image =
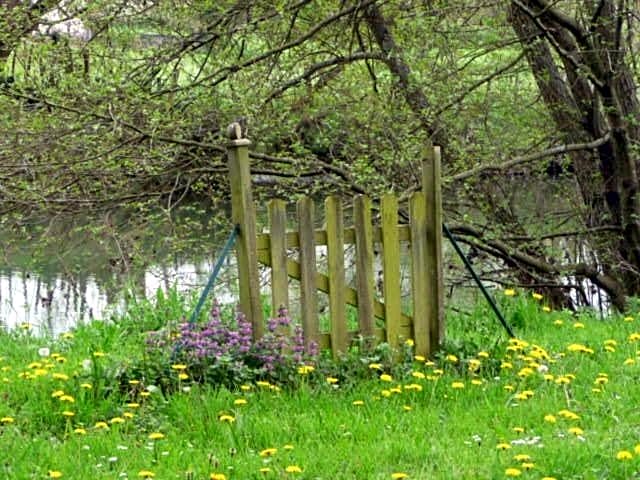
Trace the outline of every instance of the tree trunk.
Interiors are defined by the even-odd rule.
[[[628,295],[640,295],[640,199],[638,195],[638,163],[633,157],[631,149],[640,139],[640,106],[635,94],[636,86],[627,64],[619,26],[625,12],[619,11],[611,0],[602,0],[596,10],[583,12],[580,18],[590,18],[589,25],[584,25],[542,0],[512,0],[508,19],[527,52],[527,58],[543,98],[553,117],[558,129],[568,141],[578,142],[592,141],[610,131],[610,139],[594,152],[571,153],[571,157],[587,215],[585,222],[589,227],[607,224],[620,225],[622,234],[609,245],[601,244],[596,246],[598,256],[606,273],[617,280],[616,289]],[[552,53],[552,47],[561,60],[565,75],[561,71]]]

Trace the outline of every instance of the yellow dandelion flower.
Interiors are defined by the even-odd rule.
[[[459,361],[457,356],[452,354],[449,354],[445,357],[448,362],[456,364],[454,363],[457,363]]]
[[[512,369],[513,367],[512,363],[508,362],[502,362],[500,366],[501,369]]]
[[[521,467],[525,470],[532,470],[535,466],[535,464],[531,462],[525,462],[521,464]]]
[[[564,321],[560,319],[556,319],[553,323],[554,325],[559,326],[563,325]]]
[[[507,468],[505,471],[505,475],[509,477],[513,477],[520,476],[522,472],[521,471],[520,469],[511,467],[512,468]]]
[[[138,472],[138,476],[144,478],[151,478],[155,477],[155,473],[151,472],[153,471],[146,470],[142,470]]]
[[[294,449],[294,446],[290,444],[285,444],[283,447],[283,449],[288,450],[289,450],[289,451]]]
[[[367,366],[371,369],[380,370],[382,369],[382,365],[379,363],[372,363]]]
[[[261,473],[266,474],[271,472],[271,468],[267,467],[263,467],[259,469],[260,474]]]
[[[513,457],[515,461],[521,462],[525,462],[531,460],[531,459],[530,455],[526,454],[517,454]]]
[[[422,372],[416,371],[412,371],[411,374],[414,378],[423,379],[425,378],[425,374]]]
[[[547,313],[551,312],[551,308],[547,306],[543,306],[542,309],[542,311],[547,312]]]
[[[269,457],[275,455],[277,452],[277,448],[267,448],[265,449],[260,451],[259,454],[260,457]]]
[[[390,390],[385,390],[387,389],[381,391],[381,396],[385,398],[391,397],[392,393]]]
[[[412,409],[412,407],[408,405],[404,405],[403,408],[404,411],[411,411]]]
[[[331,377],[327,377],[326,380],[327,383],[333,385],[333,384],[337,384],[339,380],[337,379],[339,378]]]
[[[75,413],[71,411],[66,410],[61,413],[64,416],[69,418],[75,416]]]
[[[382,381],[387,382],[391,382],[393,381],[393,377],[391,375],[387,374],[383,374],[378,378]]]
[[[237,398],[239,399],[235,399],[233,403],[234,403],[235,406],[240,406],[245,405],[249,402],[244,398]]]
[[[99,358],[104,357],[107,355],[103,352],[101,351],[97,351],[92,353],[95,358]]]
[[[357,406],[362,406],[364,405],[364,401],[362,400],[356,400],[352,402],[352,405]]]
[[[227,476],[221,473],[211,473],[210,475],[210,479],[213,480],[227,480]]]
[[[544,421],[550,423],[556,423],[557,420],[555,415],[550,414],[548,414],[544,416]]]
[[[506,450],[511,449],[511,445],[508,443],[503,443],[505,442],[497,444],[496,448],[503,451]]]
[[[409,475],[403,472],[396,472],[391,474],[391,478],[394,480],[397,480],[409,478]]]
[[[630,460],[633,458],[633,454],[630,451],[624,450],[617,452],[616,457],[617,460],[626,461],[626,460]]]
[[[404,343],[405,345],[409,347],[413,347],[415,344],[414,340],[412,339],[406,339]]]
[[[220,421],[224,423],[231,423],[235,422],[236,418],[234,416],[226,414],[224,414],[219,416],[219,421]]]
[[[584,431],[579,427],[572,427],[568,429],[568,433],[572,434],[576,436],[580,436],[584,434]]]
[[[130,419],[134,418],[135,415],[133,413],[129,412],[124,412],[123,415],[124,418]]]
[[[504,293],[504,295],[508,297],[512,297],[516,295],[516,291],[513,289],[505,289],[503,293]]]
[[[53,470],[49,470],[51,471],[48,471],[48,478],[52,478],[56,479],[58,478],[62,478],[63,475],[62,472]]]
[[[251,390],[251,385],[244,384],[239,388],[243,391],[246,392]]]
[[[634,452],[639,455],[640,455],[640,444],[637,444],[634,448]]]
[[[141,407],[140,406],[140,404],[136,402],[130,402],[132,403],[127,403],[126,406],[133,409]]]
[[[52,376],[52,378],[65,381],[69,379],[69,376],[63,373],[54,373]]]
[[[471,382],[472,385],[479,386],[483,384],[483,381],[479,379],[472,379]]]
[[[509,392],[511,392],[515,390],[515,387],[512,385],[506,385],[502,388],[505,390]]]
[[[297,369],[298,374],[302,375],[306,375],[314,371],[315,369],[316,368],[310,365],[301,365],[303,366],[299,366]]]
[[[171,365],[171,367],[173,370],[182,371],[187,369],[189,367],[185,364],[175,364]]]
[[[80,435],[86,435],[87,432],[86,429],[78,427],[74,429],[74,433]]]
[[[63,402],[74,403],[75,403],[75,399],[72,396],[68,395],[63,395],[59,397],[59,401]]]
[[[532,298],[536,300],[542,300],[544,298],[543,295],[540,294],[536,292],[535,292],[533,293],[532,294]]]
[[[636,332],[633,333],[628,336],[628,341],[631,342],[635,342],[639,340],[640,340],[640,333]]]
[[[5,424],[14,423],[15,421],[14,417],[6,416],[1,418],[0,419],[0,423]]]
[[[159,432],[153,432],[148,435],[148,439],[153,440],[165,439],[165,435],[163,433]]]
[[[404,387],[405,390],[415,391],[421,392],[423,389],[422,385],[414,383],[406,385]]]
[[[523,433],[525,432],[525,428],[517,426],[512,428],[513,432],[518,433]]]
[[[109,422],[112,424],[120,424],[125,423],[125,419],[124,419],[121,417],[114,417],[109,420]]]
[[[579,322],[574,322],[573,327],[577,329],[581,329],[585,328],[585,325],[583,323]]]
[[[108,425],[107,423],[103,421],[98,421],[94,426],[95,429],[109,429]]]
[[[635,319],[631,316],[625,316],[623,319],[623,321],[627,322],[631,322]]]
[[[83,383],[79,386],[83,389],[89,390],[93,388],[91,383]]]
[[[465,384],[463,382],[457,381],[456,382],[452,382],[451,387],[451,388],[456,389],[463,389],[465,388]]]
[[[290,473],[302,473],[302,469],[299,466],[295,465],[290,465],[285,468],[285,472]]]
[[[420,362],[425,362],[426,360],[426,358],[424,356],[420,355],[415,355],[414,358],[415,361]]]

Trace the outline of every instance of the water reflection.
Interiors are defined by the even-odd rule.
[[[76,325],[85,323],[95,319],[108,319],[113,314],[123,310],[122,290],[127,284],[139,295],[154,296],[159,289],[165,291],[174,288],[181,292],[199,291],[206,283],[213,268],[213,261],[204,261],[197,263],[175,263],[171,265],[156,265],[130,280],[120,277],[121,282],[117,293],[114,287],[100,282],[93,276],[46,276],[31,272],[9,270],[0,272],[0,326],[12,329],[28,323],[36,334],[49,333],[56,335],[71,329]],[[228,263],[215,285],[212,294],[222,303],[233,303],[237,301],[233,285],[234,268]]]

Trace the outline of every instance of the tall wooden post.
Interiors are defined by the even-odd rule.
[[[231,188],[232,214],[232,220],[234,224],[239,226],[240,230],[236,244],[239,274],[240,308],[242,312],[252,324],[254,341],[261,338],[264,332],[264,326],[260,295],[260,289],[256,242],[255,208],[252,197],[249,152],[250,141],[243,137],[242,126],[238,122],[230,124],[227,131],[229,142],[227,146],[229,175]]]
[[[430,352],[435,352],[444,338],[444,295],[442,253],[442,203],[440,178],[441,180],[441,158],[440,147],[429,146],[426,150],[423,163],[422,186],[426,204],[426,232],[427,238],[426,267],[428,278],[426,295],[429,300],[428,313]]]

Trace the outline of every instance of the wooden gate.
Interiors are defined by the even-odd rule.
[[[416,354],[428,356],[434,352],[443,338],[442,227],[440,184],[440,152],[438,146],[425,150],[422,169],[422,191],[413,193],[409,199],[409,223],[400,225],[398,219],[399,202],[395,195],[387,194],[380,199],[380,225],[372,223],[372,200],[365,195],[353,198],[353,226],[344,227],[343,202],[338,196],[328,196],[324,202],[325,229],[314,229],[314,202],[306,196],[296,203],[297,231],[286,231],[286,203],[280,199],[269,200],[269,233],[256,233],[255,206],[252,199],[249,153],[250,140],[240,137],[240,129],[229,128],[228,160],[231,189],[233,222],[240,227],[237,244],[240,308],[253,324],[254,339],[264,334],[264,322],[260,298],[259,263],[271,267],[272,308],[289,305],[289,278],[300,281],[300,300],[301,322],[306,342],[318,342],[322,347],[331,348],[335,357],[348,349],[352,336],[359,333],[365,337],[388,342],[394,349],[407,339],[413,339]],[[400,242],[408,242],[411,267],[411,316],[401,311]],[[356,289],[347,286],[345,277],[345,245],[355,245]],[[382,300],[376,299],[373,267],[375,242],[382,245]],[[317,291],[327,292],[329,300],[330,332],[320,332]],[[347,331],[346,304],[358,307],[358,331]],[[322,273],[317,270],[316,246],[327,246],[327,273]],[[298,250],[298,262],[288,258],[287,251]],[[376,328],[375,317],[384,320],[384,328]]]

